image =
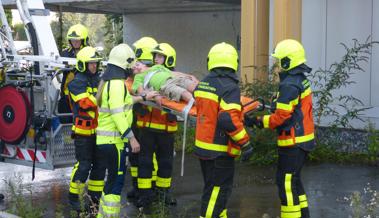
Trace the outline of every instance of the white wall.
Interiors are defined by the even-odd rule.
[[[345,53],[345,48],[339,44],[344,43],[350,48],[353,43],[352,39],[357,39],[362,43],[371,35],[373,40],[379,40],[379,5],[378,1],[370,0],[303,0],[303,5],[302,40],[307,53],[308,65],[315,70],[321,68],[325,69],[335,62],[340,60]],[[360,64],[366,72],[357,72],[351,79],[357,83],[336,91],[336,94],[341,93],[354,96],[361,100],[366,107],[374,107],[366,112],[362,117],[376,123],[376,127],[379,128],[379,97],[375,94],[379,92],[379,45],[375,45],[370,58],[370,62]],[[357,121],[353,125],[358,128],[364,127],[368,124]],[[329,119],[324,119],[325,123]]]
[[[240,11],[224,11],[220,12],[196,12],[192,13],[142,14],[124,15],[124,39],[126,43],[131,44],[142,36],[152,36],[159,42],[167,42],[175,48],[177,53],[177,70],[185,72],[195,72],[195,75],[201,78],[207,73],[207,55],[210,48],[216,43],[224,41],[236,46],[237,39],[240,33]]]

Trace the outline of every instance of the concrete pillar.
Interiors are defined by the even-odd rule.
[[[291,38],[296,40],[301,41],[301,37],[302,11],[302,0],[274,0],[274,38],[273,36],[274,42],[274,48],[278,42],[284,39]]]
[[[268,66],[269,42],[269,0],[241,0],[241,50],[240,65],[242,82],[251,82],[256,79],[263,80],[267,80],[267,72],[264,68]]]

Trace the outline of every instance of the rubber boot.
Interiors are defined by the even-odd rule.
[[[127,193],[127,197],[130,198],[138,198],[138,188],[137,179],[138,178],[134,177],[132,179],[132,189],[128,192]]]
[[[160,202],[164,202],[166,206],[173,206],[177,205],[177,201],[173,196],[171,190],[166,188],[156,188],[157,201]]]

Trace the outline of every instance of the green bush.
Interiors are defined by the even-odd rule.
[[[341,43],[345,50],[345,54],[339,62],[335,62],[325,69],[319,69],[311,73],[312,86],[314,87],[313,93],[314,101],[314,108],[315,124],[320,125],[323,117],[328,116],[333,120],[328,124],[335,127],[347,127],[352,128],[350,121],[357,119],[363,121],[360,117],[361,113],[369,108],[363,106],[362,101],[352,95],[344,94],[336,94],[335,91],[349,86],[356,83],[352,78],[353,75],[357,73],[363,73],[365,69],[361,68],[361,64],[369,62],[372,47],[379,42],[375,41],[373,42],[369,36],[366,41],[362,43],[355,39],[353,39],[353,44],[350,48],[346,44]]]
[[[379,131],[375,129],[374,125],[370,122],[368,125],[367,130],[369,134],[368,141],[368,155],[367,153],[368,162],[372,164],[378,164],[379,158]]]
[[[254,151],[254,152],[250,160],[250,163],[257,165],[269,165],[277,162],[278,155],[277,154],[276,132],[273,131],[268,129],[248,129],[249,133],[251,137],[251,141]]]
[[[185,150],[188,154],[189,153],[193,152],[194,148],[195,138],[195,126],[193,123],[189,122],[187,129],[186,138],[186,143]],[[175,134],[175,145],[174,143],[175,150],[180,151],[182,150],[183,139],[184,123],[183,122],[179,122],[178,125],[178,130]]]
[[[23,185],[23,177],[20,175],[16,175],[12,178],[4,179],[6,186],[9,202],[9,207],[6,211],[10,213],[21,217],[36,218],[42,218],[46,209],[38,205],[34,201],[33,196],[32,185]],[[24,196],[26,191],[30,195]]]

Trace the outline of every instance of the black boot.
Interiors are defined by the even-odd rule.
[[[138,198],[138,186],[137,179],[138,178],[134,177],[132,179],[132,189],[128,192],[127,193],[127,197],[130,198]]]
[[[148,215],[152,214],[152,205],[155,198],[155,193],[150,189],[140,189],[139,192],[139,197],[137,203],[136,201],[136,205],[142,213]]]
[[[168,190],[168,193],[167,193],[165,201],[166,205],[175,206],[177,205],[177,201],[173,194],[171,190]]]
[[[158,202],[164,202],[166,206],[173,206],[177,205],[177,200],[174,198],[172,193],[170,189],[166,188],[157,188],[156,191],[157,197]]]

